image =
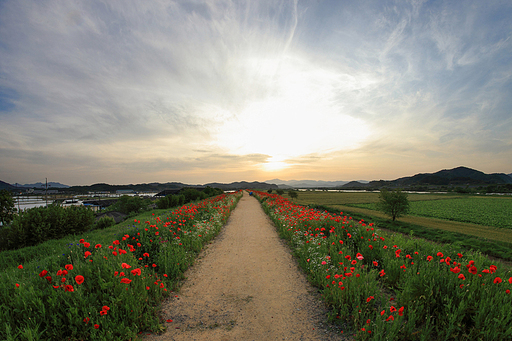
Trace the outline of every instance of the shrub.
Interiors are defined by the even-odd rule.
[[[28,246],[33,246],[49,240],[63,237],[67,235],[81,233],[91,228],[94,222],[95,217],[94,212],[83,206],[73,206],[68,208],[64,208],[56,205],[51,205],[47,207],[36,207],[23,211],[17,216],[15,216],[11,226],[3,229],[1,246],[5,249],[15,249]]]
[[[96,229],[103,229],[107,228],[116,224],[115,220],[113,217],[107,216],[103,216],[103,217],[99,219],[96,223]]]
[[[108,211],[118,211],[127,214],[135,213],[139,213],[143,211],[147,208],[150,203],[149,199],[142,199],[141,197],[135,196],[132,197],[127,195],[122,195],[116,203],[108,207]]]
[[[379,200],[380,200],[377,204],[378,209],[391,217],[394,222],[395,219],[407,214],[409,210],[409,202],[406,193],[399,191],[401,190],[391,191],[387,191],[386,189],[382,189],[379,196]]]

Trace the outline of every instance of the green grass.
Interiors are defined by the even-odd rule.
[[[338,210],[318,206],[314,209],[298,206],[278,196],[270,196],[265,193],[255,193],[278,230],[281,237],[287,239],[292,250],[311,283],[319,288],[325,301],[330,307],[332,321],[339,324],[350,339],[362,340],[510,340],[512,333],[512,313],[510,309],[512,302],[512,273],[508,266],[484,256],[478,252],[466,252],[456,243],[440,244],[400,233],[390,233],[382,229],[380,221],[368,220],[346,214],[340,215]]]
[[[134,340],[141,331],[159,332],[165,330],[165,321],[160,321],[156,312],[160,302],[176,288],[185,271],[193,262],[202,247],[218,234],[241,196],[237,193],[208,199],[171,210],[152,211],[107,229],[43,243],[32,248],[1,252],[0,256],[6,259],[0,272],[0,301],[3,305],[0,314],[0,340]]]
[[[506,197],[463,196],[456,198],[443,198],[435,200],[430,200],[416,201],[410,200],[410,210],[409,215],[427,217],[471,223],[475,224],[500,228],[512,228],[512,198]],[[355,203],[349,204],[357,207],[376,210],[376,206],[373,201],[368,203]]]

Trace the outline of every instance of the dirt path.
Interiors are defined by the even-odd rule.
[[[173,298],[164,304],[162,314],[164,318],[174,320],[168,326],[167,332],[161,335],[152,335],[145,337],[147,341],[181,340],[343,340],[338,332],[328,330],[324,323],[326,310],[314,288],[310,286],[305,277],[299,270],[289,250],[279,237],[274,226],[265,214],[257,200],[245,193],[220,234],[200,256],[197,262],[186,274],[187,278],[177,298]]]

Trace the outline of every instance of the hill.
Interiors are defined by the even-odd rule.
[[[0,190],[4,189],[11,190],[15,188],[15,186],[10,185],[10,184],[3,181],[0,181]]]
[[[341,186],[347,183],[349,181],[332,181],[310,180],[291,180],[272,179],[264,182],[270,184],[275,184],[279,186],[279,188],[323,188],[336,187]]]
[[[270,184],[263,182],[249,182],[244,181],[240,182],[234,182],[229,184],[217,183],[209,183],[204,185],[204,186],[208,186],[214,188],[219,188],[223,190],[227,190],[250,189],[260,189],[264,190],[273,189],[278,189],[278,186],[274,184]]]
[[[512,178],[503,173],[496,173],[488,174],[469,168],[463,166],[447,170],[442,170],[435,173],[421,173],[408,177],[404,177],[389,181],[380,180],[378,181],[371,181],[368,185],[368,187],[381,187],[385,186],[396,187],[423,186],[427,185],[444,186],[467,186],[501,184],[512,184]]]

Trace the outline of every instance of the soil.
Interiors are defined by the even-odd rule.
[[[143,339],[149,341],[189,340],[345,340],[339,330],[326,323],[327,309],[317,291],[308,283],[304,273],[300,271],[296,262],[286,244],[279,237],[275,228],[256,199],[245,193],[220,234],[200,255],[194,266],[185,273],[186,278],[179,292],[163,304],[161,318],[173,321],[166,324],[168,330],[160,335],[148,335]]]

